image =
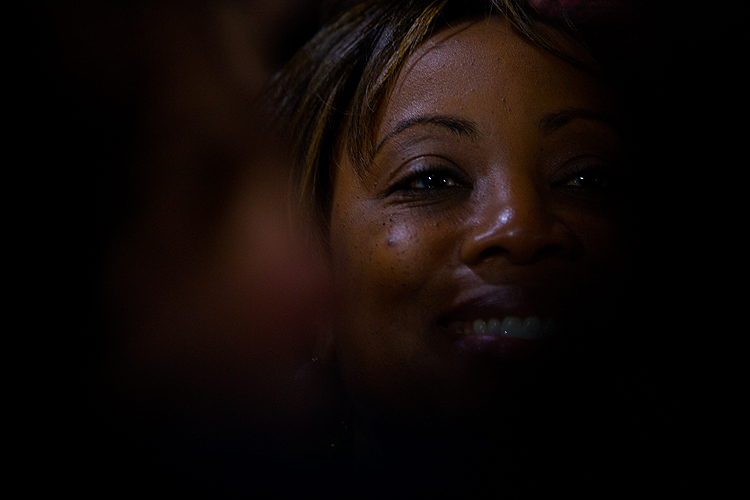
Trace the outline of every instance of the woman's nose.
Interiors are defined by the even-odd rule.
[[[474,266],[493,258],[503,258],[513,264],[531,264],[549,258],[571,259],[577,254],[579,245],[576,237],[555,215],[531,181],[520,180],[511,183],[494,196],[490,196],[482,203],[475,219],[476,224],[469,232],[460,249],[460,257],[465,264]]]

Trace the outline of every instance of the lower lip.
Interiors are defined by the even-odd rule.
[[[473,356],[483,356],[496,357],[502,359],[521,359],[536,356],[544,352],[549,350],[551,342],[549,338],[536,339],[525,339],[494,335],[481,335],[471,334],[469,335],[463,335],[455,339],[455,344],[462,353]]]

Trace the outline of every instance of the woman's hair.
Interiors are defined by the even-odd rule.
[[[316,226],[326,238],[337,154],[345,152],[351,157],[356,168],[366,168],[372,158],[378,115],[392,88],[405,61],[435,30],[461,20],[496,15],[505,16],[518,32],[540,47],[580,68],[583,64],[552,39],[543,24],[556,24],[556,28],[575,37],[575,33],[565,16],[544,17],[525,0],[368,0],[356,4],[325,27],[297,53],[285,69],[276,75],[272,83],[270,101],[279,124],[291,143],[295,165],[292,178],[294,203],[317,220]]]

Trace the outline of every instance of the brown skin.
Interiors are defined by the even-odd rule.
[[[382,144],[368,170],[359,175],[347,155],[340,156],[331,217],[331,241],[333,265],[344,303],[332,342],[343,377],[356,402],[389,414],[459,413],[486,406],[511,384],[507,369],[519,351],[494,339],[478,338],[471,344],[451,329],[450,322],[534,315],[559,319],[589,303],[588,291],[600,292],[599,285],[623,257],[624,235],[620,197],[612,182],[626,172],[622,140],[608,118],[616,115],[616,109],[600,81],[517,37],[503,19],[494,18],[452,26],[437,33],[409,58],[382,113],[375,144]],[[404,120],[434,116],[449,117],[452,122],[414,124],[405,128]],[[431,180],[420,169],[429,169]]]

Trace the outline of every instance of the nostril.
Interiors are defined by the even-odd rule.
[[[537,248],[530,247],[526,248],[515,247],[517,248],[506,248],[500,245],[489,246],[480,252],[479,257],[479,262],[498,256],[504,256],[512,262],[519,264],[528,264],[535,263],[550,258],[554,258],[559,256],[564,252],[561,245],[551,244]]]
[[[483,250],[479,255],[479,259],[482,260],[496,256],[505,253],[509,251],[499,246],[492,246]]]
[[[537,250],[532,256],[532,261],[536,262],[537,261],[558,256],[562,253],[563,250],[561,246],[557,245],[548,245]]]

